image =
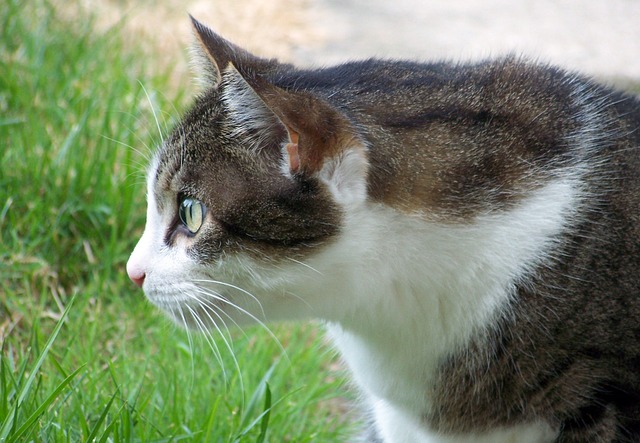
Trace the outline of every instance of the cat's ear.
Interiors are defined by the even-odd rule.
[[[247,129],[255,136],[258,144],[267,140],[275,141],[282,148],[283,172],[292,177],[297,175],[318,176],[330,185],[335,193],[348,200],[355,196],[360,199],[366,195],[366,177],[368,169],[368,162],[365,144],[352,124],[344,114],[323,99],[304,91],[286,90],[274,85],[259,73],[251,72],[242,74],[231,64],[223,73],[223,98],[239,127]]]
[[[264,59],[254,55],[225,39],[197,20],[189,14],[194,29],[195,41],[192,48],[192,63],[195,69],[200,75],[200,79],[207,87],[218,87],[222,80],[222,74],[229,64],[260,72],[265,72],[277,65],[277,61]]]
[[[262,82],[255,88],[269,108],[275,113],[286,128],[289,138],[288,142],[285,147],[291,173],[314,174],[320,172],[327,161],[336,158],[349,149],[362,148],[363,144],[357,136],[352,124],[342,113],[320,98],[305,92],[287,91],[274,87],[266,82]]]

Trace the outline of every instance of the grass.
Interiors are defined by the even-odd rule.
[[[71,22],[61,18],[48,0],[5,0],[0,6],[0,442],[28,441],[45,442],[154,442],[188,441],[193,442],[332,442],[345,440],[351,428],[344,420],[343,402],[335,397],[345,393],[342,371],[335,369],[333,354],[324,347],[315,325],[273,327],[287,354],[271,336],[259,328],[231,331],[233,355],[218,336],[222,365],[204,338],[178,329],[151,307],[126,277],[124,265],[144,225],[145,203],[142,171],[151,146],[155,145],[187,101],[187,91],[170,87],[168,74],[156,73],[151,56],[124,46],[117,27],[101,34],[93,30],[92,17],[79,17]],[[154,113],[160,115],[160,129],[156,128]]]

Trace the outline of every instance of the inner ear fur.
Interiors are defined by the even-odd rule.
[[[262,101],[274,114],[286,129],[289,140],[285,146],[289,159],[291,173],[312,174],[320,171],[326,159],[335,157],[347,148],[361,145],[351,122],[340,112],[321,98],[304,91],[288,91],[273,85],[263,77],[259,75],[245,77],[245,79]]]

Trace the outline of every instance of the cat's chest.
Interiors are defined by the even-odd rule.
[[[367,341],[335,324],[330,324],[327,329],[330,337],[354,375],[355,381],[371,399],[387,399],[396,404],[400,404],[413,411],[420,411],[427,414],[431,409],[431,397],[429,393],[432,389],[433,376],[437,369],[437,355],[443,352],[426,351],[414,348],[415,343],[397,343],[394,338],[387,341],[382,339],[377,344]]]

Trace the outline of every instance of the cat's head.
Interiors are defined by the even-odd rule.
[[[295,88],[296,69],[289,65],[256,57],[223,39],[193,19],[196,38],[196,61],[207,87],[157,152],[147,172],[147,220],[145,230],[126,266],[130,278],[143,289],[148,298],[182,323],[193,324],[198,321],[209,323],[230,318],[235,322],[254,317],[278,317],[297,316],[300,306],[313,304],[302,295],[299,285],[307,284],[324,272],[308,264],[310,257],[317,257],[340,239],[346,209],[366,200],[367,155],[365,146],[347,116],[333,107],[322,97]]]

